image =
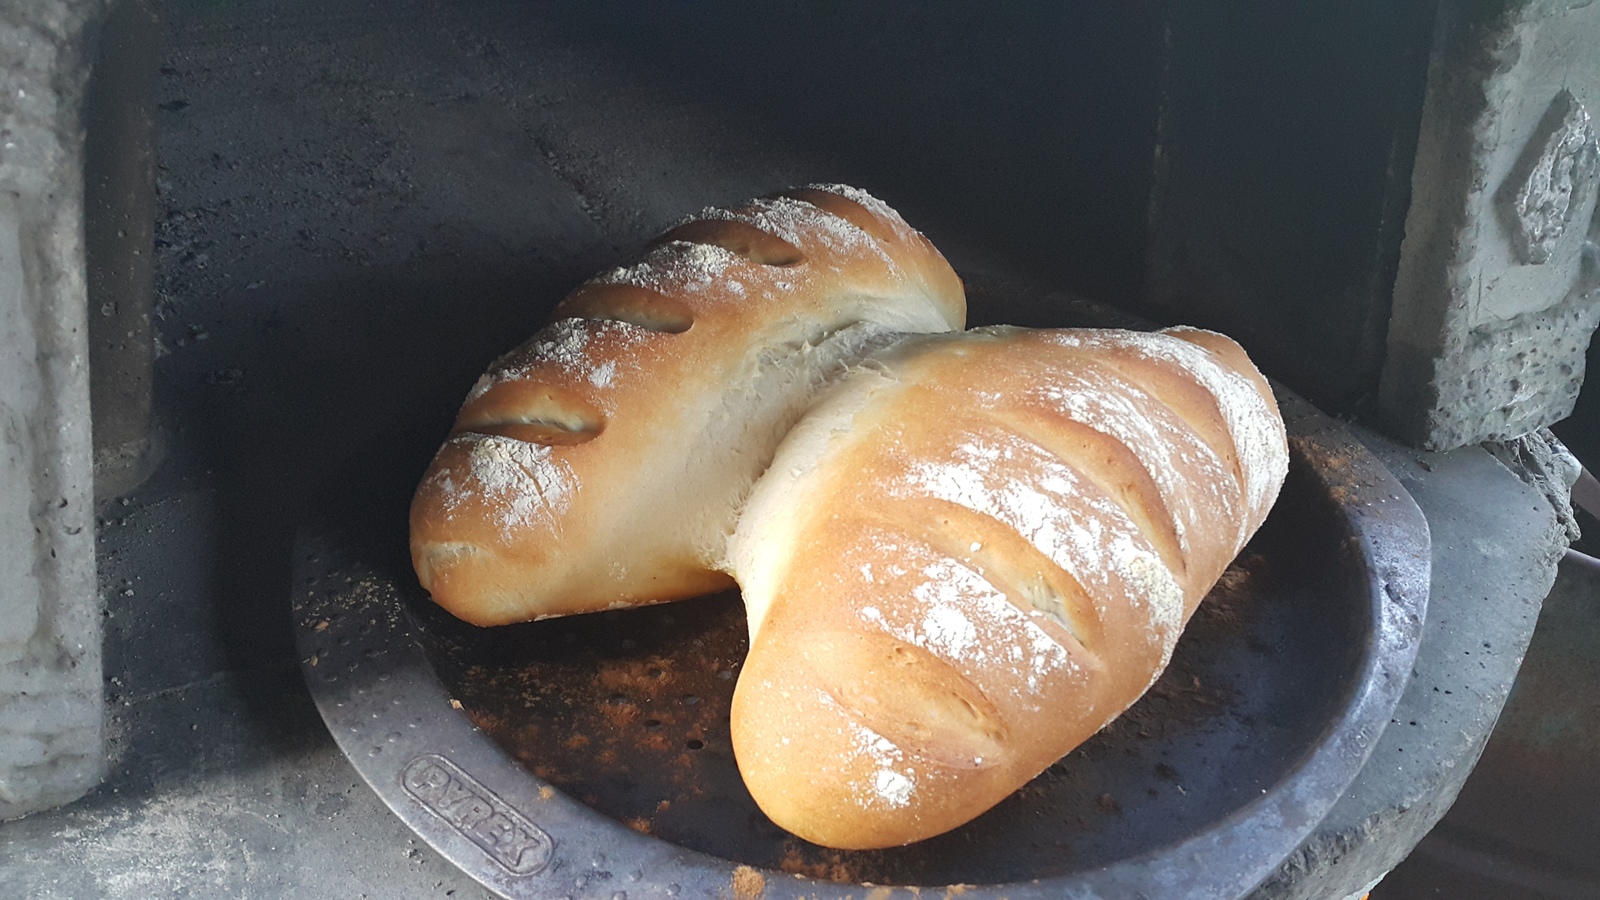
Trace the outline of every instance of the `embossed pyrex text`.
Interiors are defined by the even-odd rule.
[[[401,773],[400,780],[405,791],[479,847],[493,860],[514,875],[536,874],[548,864],[554,846],[548,835],[449,760],[436,754],[425,754],[411,761]]]

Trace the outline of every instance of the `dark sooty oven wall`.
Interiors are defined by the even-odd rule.
[[[569,4],[561,18],[562,38],[608,52],[648,83],[664,79],[700,91],[739,121],[755,121],[807,159],[828,161],[827,170],[877,192],[933,237],[957,265],[1022,272],[1097,298],[1127,304],[1138,292],[1162,61],[1162,4],[1143,1],[956,3],[810,1],[779,3],[636,3]]]
[[[806,159],[881,193],[934,238],[959,267],[1035,276],[1050,285],[1139,310],[1161,322],[1189,322],[1236,335],[1270,373],[1334,412],[1359,410],[1376,391],[1404,222],[1435,8],[1434,0],[1367,0],[1318,8],[1262,2],[1224,6],[1189,2],[855,3],[798,0],[786,3],[616,3],[568,6],[557,17],[561,39],[608,54],[639,79],[698,91],[739,122],[753,122]]]
[[[1173,2],[1171,36],[1151,213],[1150,251],[1145,294],[1152,317],[1165,321],[1188,321],[1225,331],[1240,339],[1262,367],[1331,412],[1359,411],[1373,400],[1382,359],[1407,209],[1436,3],[1431,0],[1358,0],[1334,4]]]
[[[1262,2],[1231,6],[1149,0],[1009,3],[811,0],[765,3],[721,2],[496,3],[459,0],[395,0],[380,18],[357,3],[256,3],[261,31],[276,32],[273,22],[310,19],[332,35],[393,28],[431,34],[428,66],[459,58],[458,104],[503,107],[511,112],[500,146],[533,147],[576,192],[614,252],[592,257],[606,263],[697,206],[734,202],[801,178],[847,181],[877,192],[932,238],[962,271],[1018,276],[1142,312],[1155,320],[1209,326],[1237,336],[1269,373],[1333,412],[1358,410],[1376,386],[1401,239],[1433,16],[1433,0],[1369,0],[1316,10]],[[394,92],[384,75],[324,57],[306,45],[315,90],[336,94],[349,135],[371,129],[361,110],[391,102]],[[504,157],[508,188],[463,214],[475,228],[503,217],[525,232],[544,211],[514,202],[516,161],[481,148],[459,151]],[[401,145],[478,139],[425,117],[403,126]],[[199,21],[221,15],[210,2],[166,4]],[[973,322],[995,320],[979,302]]]

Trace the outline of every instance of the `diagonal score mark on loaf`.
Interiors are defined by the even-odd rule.
[[[809,204],[848,222],[881,243],[894,243],[899,239],[891,227],[886,224],[881,213],[870,211],[864,203],[874,198],[856,191],[860,199],[853,199],[844,193],[852,189],[837,185],[828,187],[814,186],[783,191],[765,199],[776,200],[788,200]]]
[[[949,500],[934,498],[904,498],[891,508],[884,505],[875,506],[876,514],[864,513],[861,518],[884,530],[898,530],[977,574],[1024,614],[1039,614],[1033,617],[1052,639],[1061,644],[1074,661],[1088,668],[1101,668],[1103,624],[1099,611],[1077,580],[1029,540],[995,516]],[[905,526],[906,521],[923,523],[912,535]]]
[[[1214,544],[1219,523],[1233,523],[1243,517],[1238,485],[1227,461],[1183,417],[1117,368],[1094,356],[1058,351],[1060,364],[1029,374],[1029,385],[1015,403],[996,414],[1011,426],[1054,448],[1121,505],[1134,518],[1191,597],[1207,588],[1205,565],[1195,567],[1196,557],[1211,559],[1202,549]]]
[[[679,225],[680,229],[704,229],[707,234],[715,234],[712,223],[728,224],[732,227],[744,226],[764,235],[771,241],[786,244],[800,254],[799,248],[812,244],[816,250],[803,254],[802,258],[815,264],[822,255],[847,256],[865,252],[885,266],[896,271],[900,268],[884,245],[906,242],[896,228],[883,223],[870,231],[852,221],[858,214],[844,215],[807,201],[785,196],[758,199],[736,209],[707,208],[697,218]],[[876,235],[886,233],[894,236],[889,241],[881,240]],[[848,211],[842,204],[829,204]],[[782,259],[782,255],[774,254],[769,258]],[[855,204],[865,214],[865,207]],[[667,233],[672,236],[678,229]]]
[[[995,410],[989,415],[996,425],[1058,456],[1081,481],[1081,491],[1096,491],[1126,514],[1164,563],[1181,582],[1188,566],[1184,555],[1188,534],[1169,509],[1161,488],[1146,467],[1140,455],[1115,436],[1069,416],[1061,408],[1038,405],[1006,412]]]
[[[1103,617],[1114,604],[1149,609],[1153,640],[1166,651],[1181,626],[1184,606],[1182,589],[1134,518],[1068,458],[1060,456],[1050,435],[1041,444],[978,410],[975,415],[949,417],[939,425],[939,433],[950,440],[936,450],[923,440],[915,458],[898,464],[906,475],[887,484],[886,498],[896,503],[941,502],[972,512],[976,517],[945,514],[922,520],[922,530],[935,542],[948,545],[951,537],[969,542],[965,549],[956,544],[957,558],[978,554],[1009,531],[1035,550],[1025,557],[1045,570],[1060,569],[1057,591],[1030,592],[1020,571],[991,570],[1015,587],[1006,593],[1015,604],[1053,617],[1095,660],[1102,653]],[[948,528],[948,537],[933,536]],[[1102,598],[1098,607],[1088,597]],[[985,518],[1001,527],[985,526]]]
[[[793,244],[751,223],[735,219],[697,219],[672,228],[653,243],[657,245],[677,242],[720,247],[744,259],[762,265],[782,268],[798,265],[806,260],[806,254]]]
[[[1003,756],[1008,736],[1003,716],[981,688],[924,645],[880,635],[868,640],[860,633],[824,630],[809,635],[806,652],[828,660],[827,669],[818,673],[819,699],[834,702],[870,734],[863,735],[880,750],[900,757],[906,752],[954,768],[976,768],[997,763]],[[883,684],[897,684],[898,690],[882,691]]]
[[[1237,432],[1224,408],[1225,400],[1195,370],[1202,368],[1212,370],[1218,377],[1230,375],[1202,349],[1162,335],[1131,333],[1125,336],[1075,331],[1050,332],[1044,339],[1066,351],[1067,364],[1111,372],[1123,385],[1129,385],[1146,396],[1144,414],[1153,417],[1164,414],[1178,420],[1196,440],[1186,465],[1214,460],[1221,466],[1220,478],[1188,480],[1191,487],[1212,487],[1214,491],[1208,502],[1223,504],[1224,520],[1238,523],[1227,541],[1234,553],[1242,546],[1246,535],[1253,530],[1248,476],[1235,437]],[[1197,352],[1191,368],[1173,361],[1173,343]],[[1150,345],[1168,345],[1166,351],[1151,352]],[[1155,365],[1129,365],[1144,360]],[[1226,402],[1239,402],[1234,396]]]
[[[582,286],[565,300],[558,309],[557,314],[577,318],[620,321],[654,332],[666,334],[680,334],[689,330],[694,324],[694,316],[688,305],[682,300],[645,287],[622,283],[591,282]]]
[[[494,435],[546,446],[569,446],[593,440],[604,429],[604,417],[592,404],[562,386],[523,381],[506,383],[497,390],[487,392],[465,407],[459,415],[451,436],[466,434]]]
[[[1180,327],[1153,334],[1130,332],[1072,330],[1046,333],[1046,338],[1057,345],[1096,353],[1182,418],[1227,462],[1245,511],[1234,547],[1236,553],[1270,510],[1287,468],[1281,421],[1261,387],[1205,345],[1220,336],[1190,328]],[[1236,344],[1232,350],[1248,365]],[[1146,366],[1131,368],[1128,362],[1143,362]]]
[[[621,321],[564,318],[551,323],[519,347],[501,357],[474,386],[457,417],[452,435],[473,433],[499,435],[545,446],[569,446],[593,440],[605,429],[606,411],[585,394],[607,385],[615,375],[615,364],[596,364],[596,357],[639,346],[654,333]]]

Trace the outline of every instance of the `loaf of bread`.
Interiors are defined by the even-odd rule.
[[[854,370],[793,427],[752,493],[729,547],[729,566],[743,590],[752,639],[731,708],[734,751],[750,794],[776,823],[807,840],[840,849],[901,845],[950,830],[986,811],[1122,713],[1155,682],[1193,610],[1269,512],[1288,468],[1283,426],[1268,386],[1237,345],[1221,335],[1186,328],[1160,332],[995,329],[907,339]]]
[[[438,603],[469,623],[492,625],[681,598],[727,587],[726,542],[753,481],[766,469],[777,444],[823,385],[852,363],[902,333],[947,331],[964,326],[965,303],[961,282],[933,246],[886,205],[862,191],[836,184],[793,190],[731,209],[709,209],[660,236],[638,261],[584,283],[558,306],[548,327],[495,363],[471,391],[450,435],[420,483],[410,514],[412,560],[419,579]]]

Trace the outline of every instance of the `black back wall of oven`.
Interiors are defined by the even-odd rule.
[[[1332,411],[1356,411],[1369,399],[1377,382],[1404,222],[1434,15],[1434,0],[1227,4],[1153,0],[1025,1],[1008,3],[814,0],[668,3],[565,4],[543,22],[574,44],[601,50],[645,80],[663,79],[726,105],[732,121],[755,122],[827,170],[881,193],[934,238],[959,267],[1018,274],[1145,313],[1158,321],[1202,324],[1236,335],[1269,372]]]

